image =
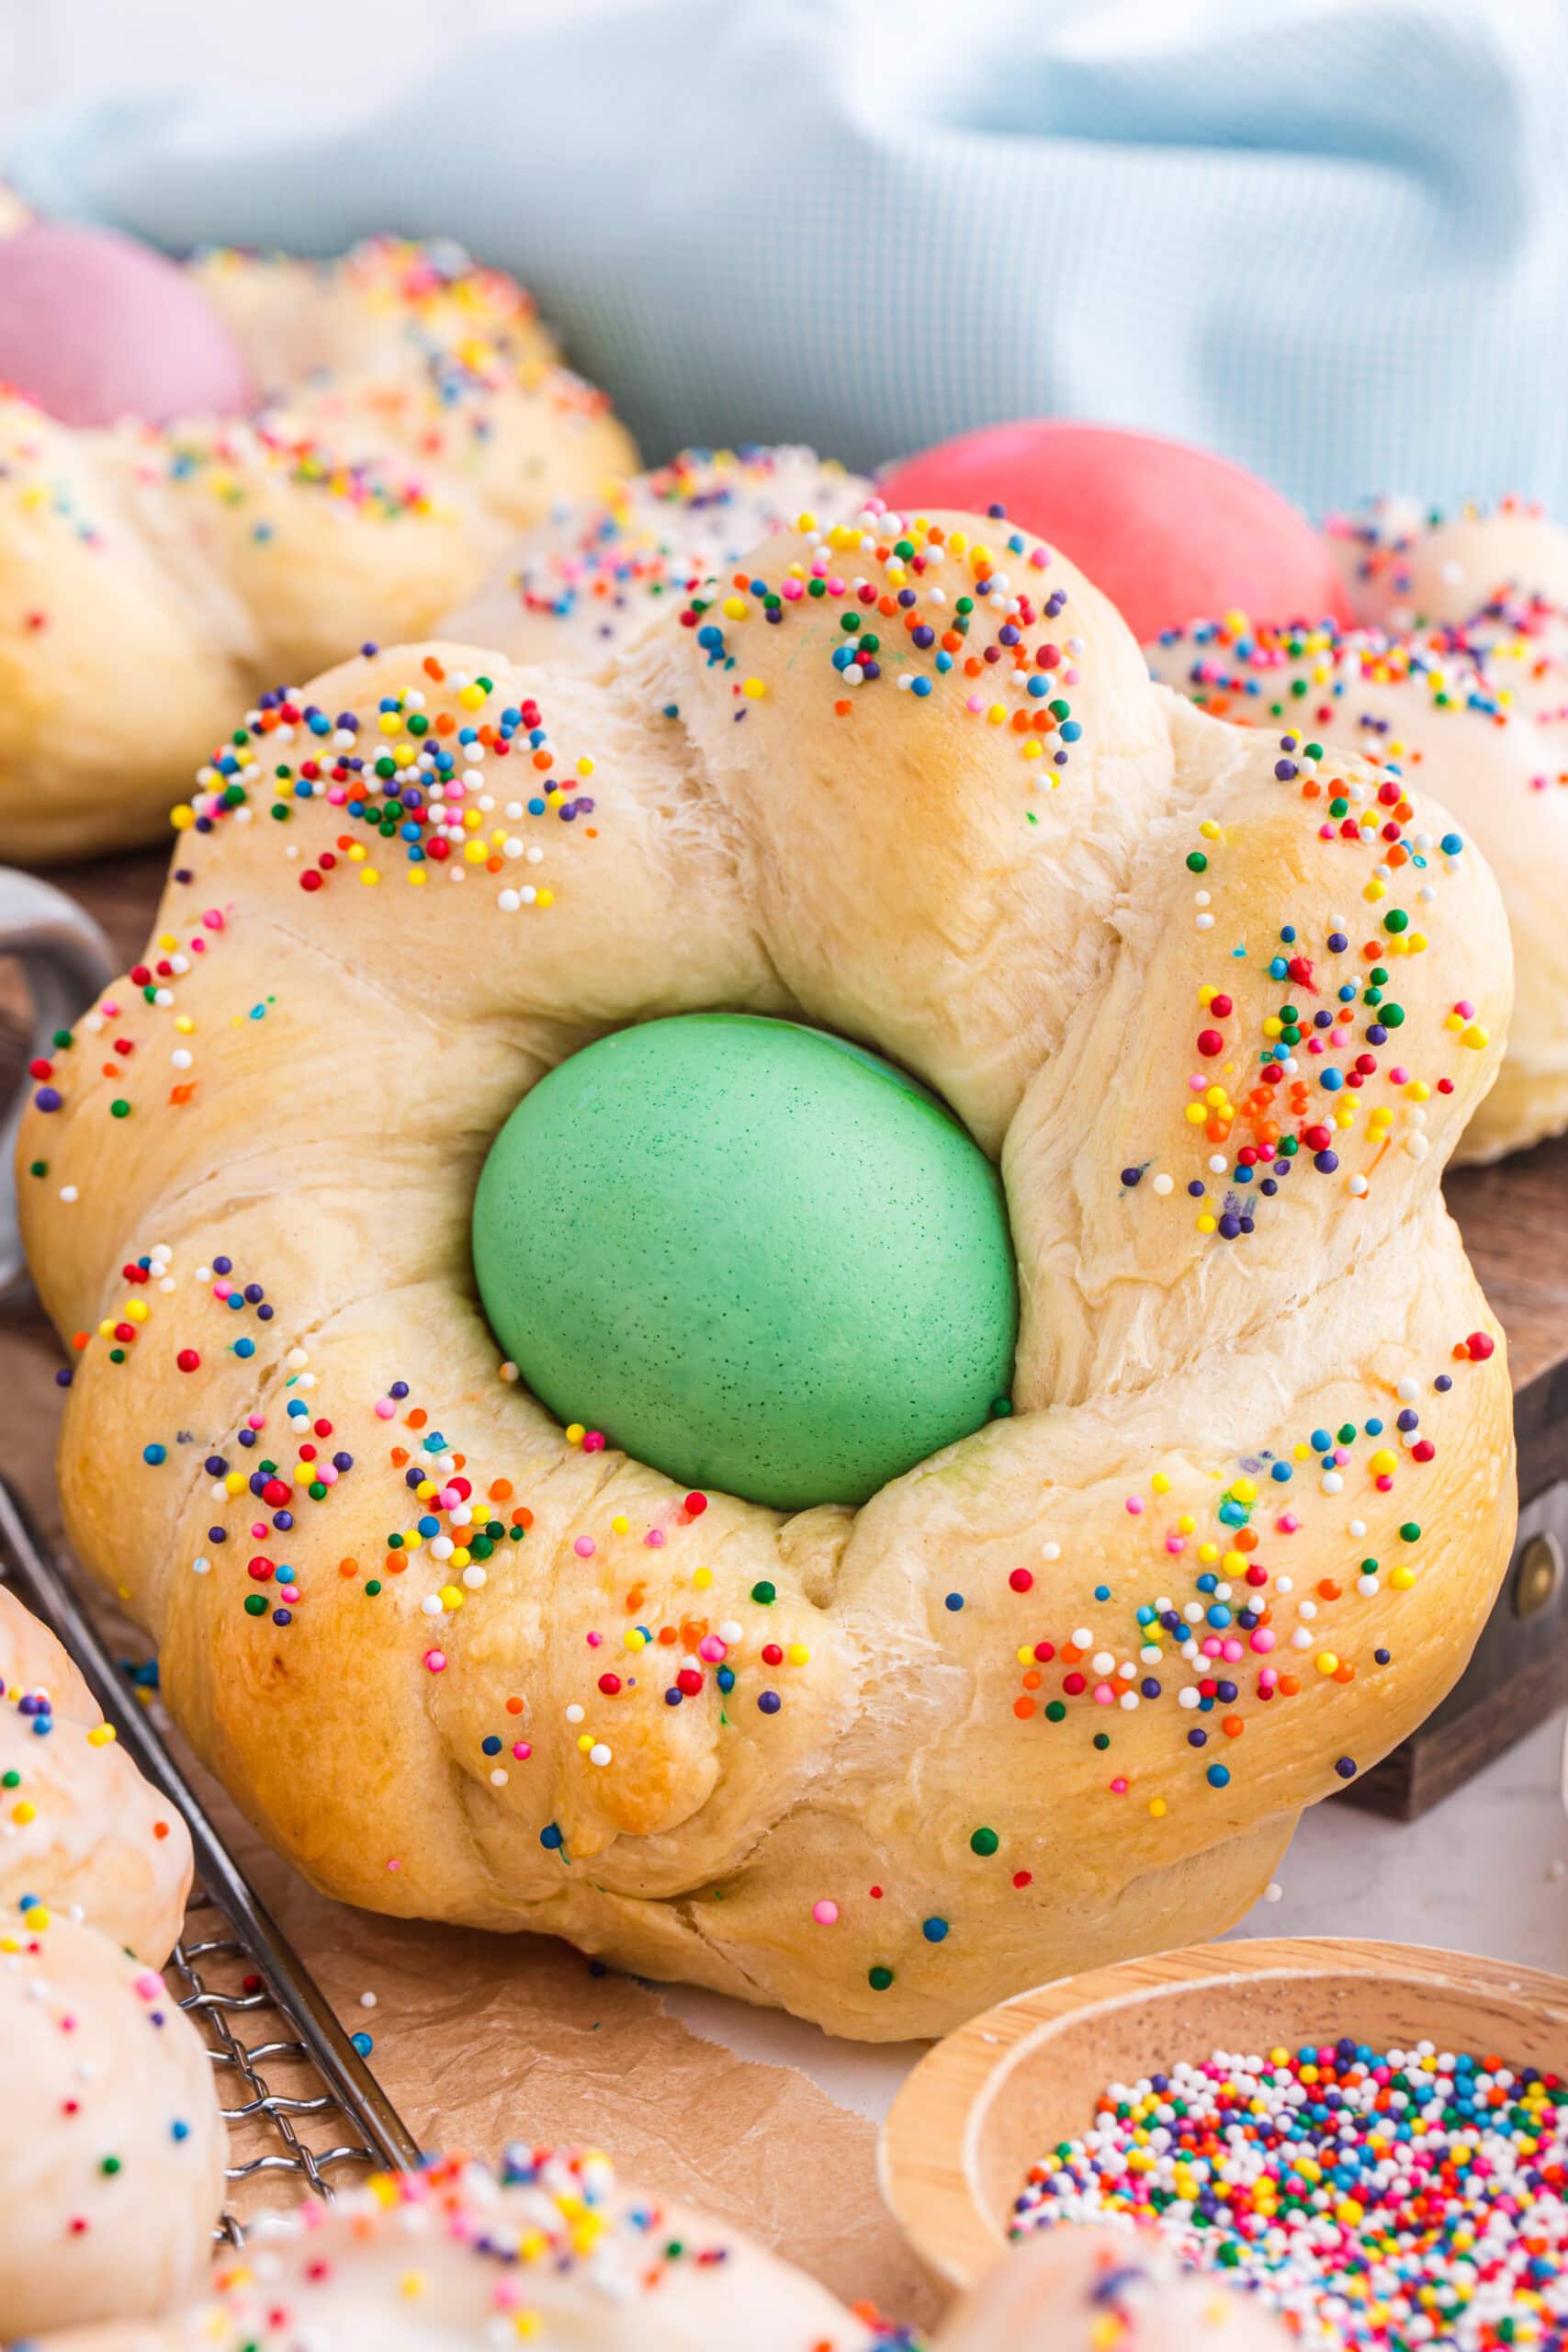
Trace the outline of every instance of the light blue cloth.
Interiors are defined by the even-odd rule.
[[[799,438],[863,466],[981,423],[1032,413],[1072,414],[1161,431],[1230,453],[1314,510],[1388,486],[1438,503],[1511,488],[1568,511],[1568,11],[1556,0],[673,0],[599,20],[570,0],[560,24],[468,48],[394,107],[300,120],[270,101],[134,100],[39,119],[15,137],[9,164],[21,189],[46,211],[121,225],[173,248],[217,240],[323,253],[377,229],[453,237],[530,283],[582,371],[608,386],[650,458],[683,444]]]

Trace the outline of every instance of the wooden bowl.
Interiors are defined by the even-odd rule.
[[[1329,1938],[1245,1940],[1168,1951],[1046,1984],[990,2009],[944,2039],[918,2064],[897,2097],[881,2135],[880,2165],[884,2195],[926,2267],[953,2289],[969,2288],[996,2259],[1029,2168],[1055,2142],[1084,2134],[1104,2086],[1210,2056],[1216,2049],[1250,2052],[1352,2037],[1387,2050],[1428,2039],[1442,2050],[1494,2053],[1512,2063],[1568,2073],[1568,1979],[1486,1959],[1416,1946]]]

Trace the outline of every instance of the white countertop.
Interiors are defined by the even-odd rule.
[[[1561,1715],[1529,1736],[1438,1807],[1413,1826],[1393,1822],[1334,1799],[1307,1814],[1280,1868],[1278,1894],[1260,1903],[1235,1932],[1237,1936],[1350,1934],[1466,1950],[1550,1970],[1568,1973],[1568,1817],[1562,1798],[1563,1719]],[[803,2069],[838,2103],[880,2120],[924,2043],[863,2045],[831,2040],[815,2027],[715,1995],[667,1987],[666,2007],[694,2030],[745,2057]]]

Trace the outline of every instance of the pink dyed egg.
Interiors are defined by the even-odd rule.
[[[74,426],[103,426],[127,417],[161,424],[184,416],[242,415],[254,404],[255,393],[243,356],[226,327],[179,268],[151,249],[112,232],[43,223],[0,241],[0,379],[10,383],[59,420]]]
[[[992,503],[1066,555],[1117,605],[1136,637],[1146,642],[1163,628],[1238,609],[1258,619],[1348,617],[1336,569],[1305,517],[1264,481],[1227,460],[1196,447],[1139,433],[1073,421],[1032,420],[984,428],[892,465],[877,485],[891,507],[901,513],[958,507],[983,514]]]

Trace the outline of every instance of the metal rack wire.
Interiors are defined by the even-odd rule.
[[[216,2069],[230,2137],[230,2194],[220,2234],[235,2246],[244,2244],[244,2185],[275,2177],[288,2192],[332,2197],[334,2174],[368,2164],[404,2167],[418,2162],[418,2147],[303,1963],[205,1811],[156,1724],[136,1697],[76,1596],[69,1571],[47,1553],[21,1500],[0,1473],[0,1577],[60,1638],[141,1770],[183,1815],[192,1836],[197,1878],[183,1936],[164,1972],[183,2007],[203,2033]]]

